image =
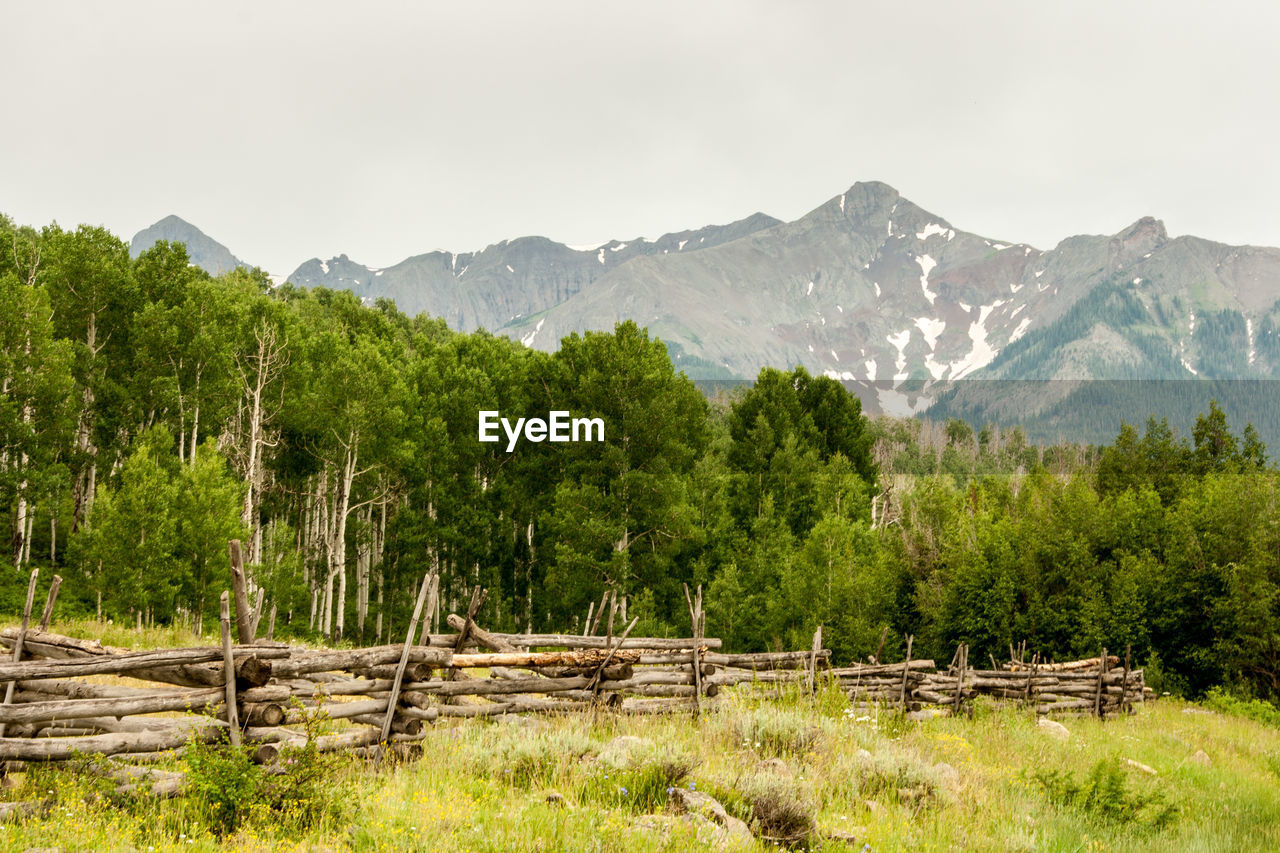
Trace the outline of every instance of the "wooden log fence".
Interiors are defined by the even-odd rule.
[[[744,654],[720,653],[720,640],[706,636],[701,590],[688,592],[691,638],[632,638],[635,618],[615,638],[616,596],[604,601],[587,626],[605,629],[606,637],[571,634],[510,635],[487,631],[476,622],[476,605],[445,620],[457,634],[416,636],[435,606],[438,577],[426,577],[403,643],[358,649],[321,650],[268,642],[232,643],[235,598],[222,594],[222,646],[134,652],[47,631],[50,603],[38,629],[29,629],[31,603],[20,628],[0,631],[0,645],[12,651],[0,664],[0,683],[8,684],[0,715],[0,767],[5,762],[60,761],[87,754],[141,756],[143,761],[184,748],[189,742],[225,736],[252,746],[257,761],[278,761],[281,750],[307,741],[299,725],[315,713],[342,722],[338,733],[318,738],[318,747],[378,753],[378,745],[412,755],[409,745],[426,736],[424,725],[445,719],[535,713],[694,714],[714,710],[725,690],[791,684],[806,692],[838,686],[856,707],[886,706],[908,712],[960,713],[978,696],[1020,703],[1040,713],[1121,714],[1152,697],[1139,668],[1106,653],[1088,661],[1027,663],[1025,649],[991,669],[971,669],[965,645],[944,670],[931,660],[910,659],[914,638],[907,638],[908,660],[833,667],[819,629],[809,650]],[[82,680],[91,675],[117,675],[118,683],[102,684]],[[476,589],[471,604],[483,601],[485,591]]]

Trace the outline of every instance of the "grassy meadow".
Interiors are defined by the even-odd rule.
[[[438,723],[429,730],[421,759],[377,766],[345,756],[297,755],[288,776],[274,778],[217,748],[199,747],[163,766],[186,772],[193,788],[181,798],[115,797],[92,765],[38,768],[8,776],[0,798],[42,802],[40,814],[0,824],[0,850],[104,851],[109,850],[603,851],[764,850],[808,834],[814,850],[897,850],[1204,851],[1280,849],[1280,729],[1239,704],[1219,702],[1214,709],[1167,697],[1120,719],[1061,718],[1068,735],[1042,728],[1031,713],[979,700],[971,716],[911,722],[892,710],[854,711],[837,689],[814,695],[738,687],[698,720],[673,716],[462,720]],[[755,835],[733,834],[700,814],[677,814],[675,788],[709,794]],[[135,647],[192,644],[199,638],[97,626],[104,642]],[[56,629],[86,637],[93,626],[62,624]]]

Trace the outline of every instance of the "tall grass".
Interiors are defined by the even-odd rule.
[[[1072,736],[1063,743],[1038,730],[1033,716],[1012,708],[985,709],[968,718],[909,723],[891,711],[846,713],[839,696],[772,692],[758,697],[730,693],[720,710],[695,721],[687,717],[553,717],[526,727],[478,719],[434,726],[421,761],[380,769],[345,759],[329,770],[325,783],[345,801],[340,814],[323,812],[306,828],[274,819],[270,811],[250,812],[223,838],[212,825],[207,805],[192,798],[112,800],[88,779],[49,769],[18,776],[4,797],[48,801],[47,813],[0,827],[0,849],[61,846],[68,850],[618,850],[719,850],[730,844],[712,823],[679,815],[668,804],[672,787],[709,793],[765,839],[807,839],[815,850],[849,850],[830,836],[838,830],[873,850],[1280,850],[1280,729],[1238,715],[1213,712],[1175,700],[1157,702],[1129,718],[1064,718]],[[772,842],[758,840],[745,849],[776,849]]]

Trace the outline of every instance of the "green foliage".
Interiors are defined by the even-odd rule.
[[[816,831],[815,808],[811,797],[800,792],[795,784],[769,776],[759,776],[740,782],[740,794],[750,806],[752,823],[755,831],[763,840],[792,847],[806,847]]]
[[[771,703],[742,713],[729,722],[721,734],[726,746],[750,750],[764,757],[791,758],[802,757],[819,746],[826,736],[824,729],[801,707],[781,707]]]
[[[438,318],[405,316],[386,300],[370,306],[348,292],[270,285],[258,270],[211,277],[190,265],[184,247],[162,243],[131,259],[126,244],[99,227],[28,229],[0,216],[0,493],[10,521],[7,559],[20,568],[47,564],[66,576],[61,606],[132,625],[204,627],[223,584],[227,539],[243,539],[253,586],[263,589],[281,635],[378,643],[405,624],[422,574],[440,570],[443,602],[464,601],[475,583],[490,591],[479,621],[496,630],[572,630],[607,590],[628,602],[640,634],[677,635],[689,630],[682,584],[704,586],[710,632],[735,651],[806,647],[819,625],[838,665],[874,654],[896,660],[914,634],[913,653],[946,660],[963,641],[976,661],[1005,655],[1012,642],[1057,659],[1125,649],[1164,686],[1193,695],[1222,684],[1265,698],[1280,698],[1280,482],[1257,428],[1233,429],[1227,420],[1253,392],[1220,383],[1176,385],[1185,413],[1123,428],[1105,448],[1065,442],[1032,444],[1027,429],[992,422],[957,389],[944,394],[939,421],[863,417],[859,401],[838,382],[802,369],[763,369],[752,386],[707,400],[672,361],[672,350],[634,322],[567,337],[552,354],[489,333],[457,334]],[[1056,345],[1082,337],[1101,316],[1119,324],[1146,362],[1181,376],[1180,361],[1150,323],[1185,316],[1185,306],[1141,292],[1119,276],[1090,291],[1055,323],[1006,347],[993,367],[1051,377]],[[481,443],[475,432],[482,409],[516,420],[559,410],[605,421],[604,442]],[[1106,411],[1148,412],[1149,383],[1088,383],[1051,405],[1055,418],[1084,435]],[[1189,353],[1242,339],[1239,312],[1202,313]],[[1256,318],[1258,357],[1273,361],[1280,338],[1271,315]],[[0,604],[11,610],[23,601],[22,571],[0,580]],[[1200,360],[1205,372],[1234,377],[1249,366]],[[1013,403],[1043,397],[1044,384],[1009,389]]]
[[[1038,770],[1031,776],[1051,802],[1079,810],[1109,823],[1160,831],[1178,819],[1179,811],[1175,805],[1168,803],[1160,792],[1144,792],[1136,790],[1130,785],[1119,759],[1115,757],[1098,761],[1080,782],[1071,771],[1051,770]]]
[[[1256,698],[1246,699],[1233,695],[1220,687],[1214,687],[1207,692],[1202,701],[1205,706],[1221,712],[1243,717],[1271,726],[1280,727],[1280,709],[1273,703]]]
[[[601,762],[592,767],[577,790],[579,800],[590,803],[602,803],[640,814],[651,813],[664,807],[669,800],[672,788],[683,785],[699,762],[670,748],[659,748],[652,750],[642,750],[630,756],[620,765]]]
[[[220,741],[206,744],[195,738],[188,746],[185,757],[187,768],[187,784],[189,792],[202,807],[206,824],[220,837],[236,831],[249,817],[260,800],[264,779],[261,768],[250,760],[249,749],[232,747],[225,738]]]
[[[341,771],[341,758],[318,752],[315,743],[324,719],[323,713],[304,716],[307,741],[303,747],[285,747],[277,757],[275,767],[279,772],[269,774],[250,759],[251,747],[232,747],[225,737],[210,743],[193,739],[185,752],[187,792],[206,826],[219,837],[227,836],[245,825],[269,827],[272,832],[303,833],[327,821],[340,821],[351,805],[336,778]]]

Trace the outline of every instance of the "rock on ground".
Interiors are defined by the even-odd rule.
[[[1062,724],[1046,718],[1040,718],[1037,722],[1038,728],[1044,732],[1062,741],[1067,741],[1070,737],[1070,731]]]
[[[739,841],[750,841],[753,836],[747,824],[738,818],[731,816],[717,800],[706,793],[677,787],[671,791],[671,801],[676,810],[708,819],[722,829],[728,839]]]

